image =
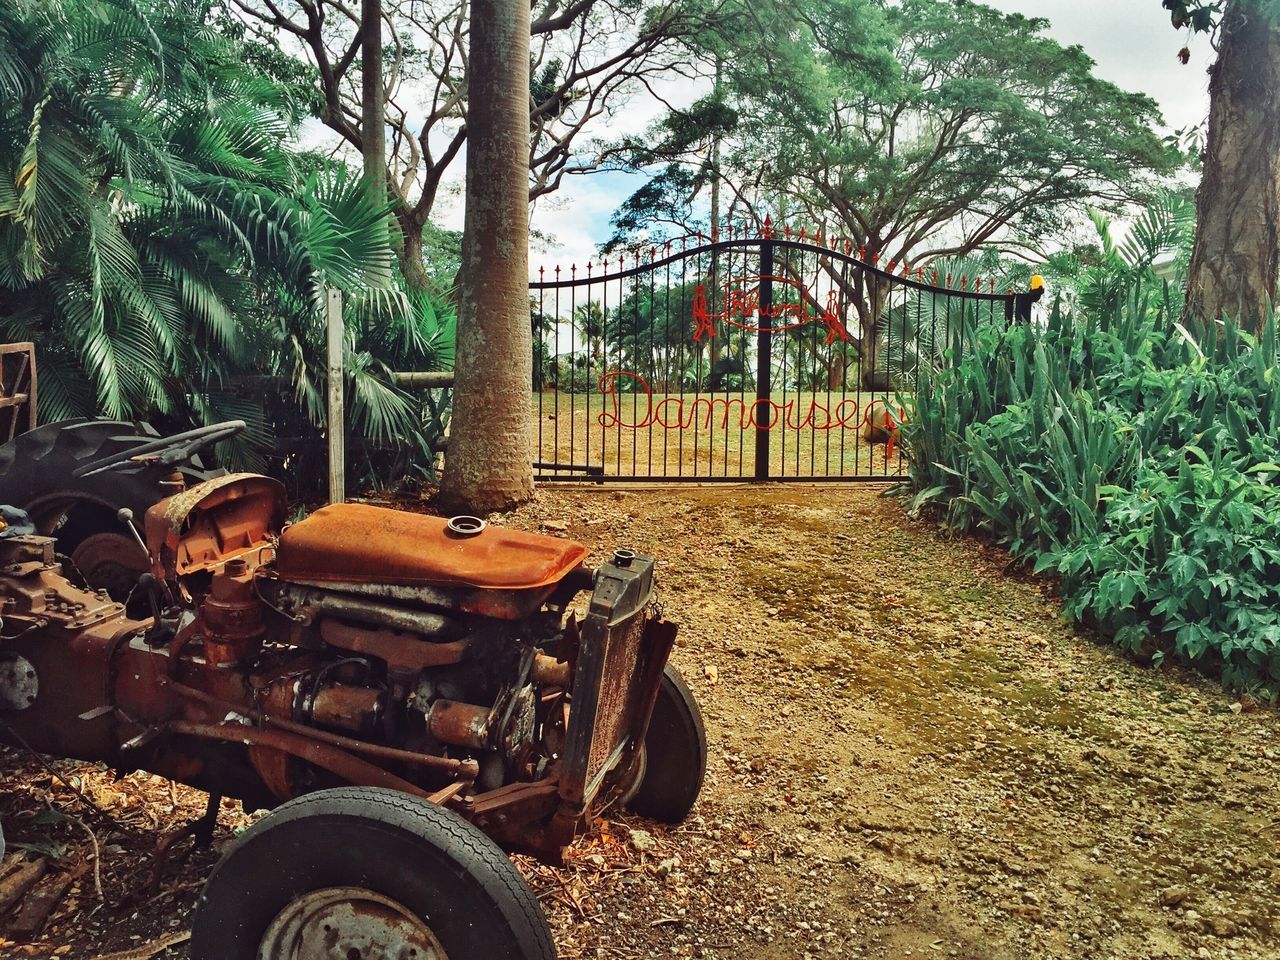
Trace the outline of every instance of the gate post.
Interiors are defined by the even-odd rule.
[[[328,487],[330,503],[342,503],[345,499],[345,424],[344,401],[344,350],[345,328],[343,320],[343,300],[341,290],[332,287],[327,290],[325,317],[327,353],[326,379],[327,411],[326,419],[328,448]]]
[[[771,422],[765,423],[763,409],[769,409],[771,419],[772,409],[768,402],[771,397],[771,308],[773,289],[774,252],[770,225],[767,219],[761,235],[760,254],[760,267],[756,386],[756,400],[753,411],[756,421],[754,480],[767,481],[770,476],[770,432]]]

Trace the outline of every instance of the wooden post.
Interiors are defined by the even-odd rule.
[[[330,503],[342,503],[345,498],[345,448],[344,379],[343,349],[345,337],[343,320],[341,291],[330,287],[327,292],[326,313],[327,347],[327,432],[328,436],[329,498]]]

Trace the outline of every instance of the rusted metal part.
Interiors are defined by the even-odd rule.
[[[653,558],[632,554],[600,566],[588,615],[584,623],[575,667],[573,704],[566,725],[566,739],[560,781],[561,803],[553,819],[550,833],[558,841],[568,843],[609,776],[623,777],[632,767],[636,750],[640,748],[676,632],[674,624],[647,615],[653,591]]]
[[[181,683],[169,681],[167,686],[179,694],[268,725],[293,734],[345,750],[385,760],[402,762],[438,770],[472,780],[479,774],[477,761],[448,758],[369,743],[321,730],[275,716],[268,715],[252,708],[222,699]]]
[[[450,960],[426,921],[393,899],[368,889],[356,887],[326,887],[301,894],[291,900],[267,927],[256,952],[258,960],[351,960],[355,958],[411,958],[415,960]]]
[[[113,601],[105,590],[82,590],[66,580],[55,560],[53,538],[31,535],[0,540],[0,574],[4,575],[0,588],[0,616],[39,619],[66,628],[82,628],[123,616],[124,606]],[[14,630],[5,630],[12,637]]]
[[[571,679],[571,668],[569,663],[540,653],[535,656],[530,678],[537,684],[550,687],[563,688],[568,687]]]
[[[294,785],[291,767],[298,766],[299,762],[295,756],[277,748],[258,743],[254,743],[247,746],[247,753],[250,764],[272,796],[281,801],[286,800],[298,795],[298,791]]]
[[[385,693],[380,690],[363,687],[338,684],[322,688],[310,699],[306,709],[310,721],[323,727],[340,729],[359,734],[369,735],[378,727],[385,711]]]
[[[25,566],[32,563],[37,564],[37,568],[54,565],[55,559],[54,540],[48,536],[28,535],[10,537],[0,541],[0,566],[7,575],[22,575]]]
[[[556,584],[571,570],[581,565],[587,554],[586,547],[573,541],[491,526],[478,536],[459,537],[448,532],[445,519],[355,503],[329,505],[283,531],[277,563],[278,574],[286,580],[368,582],[396,584],[474,587],[501,590],[537,589]]]
[[[444,743],[481,750],[488,748],[491,740],[489,722],[491,708],[453,701],[441,698],[434,701],[429,712],[429,724],[432,735]]]
[[[295,757],[267,746],[256,744],[247,749],[249,761],[272,795],[277,798],[295,796],[299,791],[294,786],[294,778],[303,766]],[[283,676],[274,676],[266,685],[256,688],[253,699],[258,710],[265,716],[292,720],[301,694],[301,676],[310,676],[309,664],[291,670]]]
[[[6,638],[2,644],[5,660],[21,684],[10,692],[25,705],[6,719],[6,727],[0,727],[0,737],[7,737],[9,729],[46,753],[108,761],[114,757],[118,743],[113,712],[100,709],[112,703],[111,672],[114,653],[128,638],[140,633],[148,624],[127,618],[122,605],[114,602],[104,593],[82,590],[67,581],[53,561],[53,539],[35,536],[0,540],[0,610]]]
[[[471,614],[506,620],[519,620],[535,614],[556,588],[552,585],[536,589],[509,590],[444,588],[427,584],[396,584],[377,581],[325,581],[291,578],[292,583],[348,594],[429,607],[449,612]]]
[[[312,737],[289,732],[237,724],[211,724],[186,721],[171,721],[165,728],[169,733],[240,744],[246,746],[263,745],[297,757],[354,785],[385,787],[428,799],[431,793],[378,766]],[[280,797],[285,801],[291,797]]]
[[[383,659],[392,669],[414,673],[435,667],[459,663],[465,655],[468,644],[465,640],[446,642],[425,642],[420,635],[387,629],[364,629],[327,618],[320,623],[321,638],[327,643],[337,648]]]
[[[252,474],[230,474],[200,483],[148,508],[145,520],[146,543],[153,562],[152,572],[160,579],[174,580],[192,573],[211,570],[230,559],[265,552],[283,525],[285,507],[284,486],[273,479]]]
[[[554,773],[541,780],[530,783],[515,783],[471,797],[462,798],[457,805],[458,812],[470,820],[504,848],[528,852],[552,864],[561,862],[564,842],[555,836],[548,820],[558,807],[559,787]],[[574,835],[570,827],[569,840]]]
[[[432,793],[429,799],[434,803],[442,806],[446,806],[459,797],[470,785],[469,781],[458,780]]]
[[[26,709],[36,702],[39,692],[39,679],[33,664],[19,654],[11,651],[0,650],[0,710],[19,711]]]
[[[462,625],[454,618],[430,611],[378,601],[359,596],[347,595],[320,588],[301,587],[293,583],[269,579],[259,582],[265,593],[274,595],[274,602],[288,613],[309,622],[320,616],[329,615],[381,627],[407,631],[429,637],[442,637],[455,636],[462,632]]]
[[[71,553],[71,562],[90,587],[106,589],[112,596],[123,598],[129,594],[141,574],[147,572],[150,566],[149,559],[132,536],[115,532],[103,532],[91,535],[79,543]]]
[[[200,618],[203,624],[205,657],[211,667],[244,662],[256,656],[261,647],[261,639],[265,629],[263,623],[263,606],[254,593],[254,575],[244,558],[236,558],[226,562],[212,577],[209,594],[200,607]]]
[[[281,507],[279,485],[252,477],[223,478],[170,498],[148,514],[148,536],[178,608],[152,622],[131,620],[105,593],[79,590],[61,577],[49,538],[0,540],[0,612],[7,632],[2,655],[31,681],[27,708],[11,712],[13,729],[48,752],[149,770],[262,806],[315,788],[318,769],[353,784],[386,786],[457,808],[509,849],[526,850],[553,863],[601,797],[613,797],[628,772],[633,773],[675,627],[649,617],[653,560],[622,552],[597,572],[582,566],[580,545],[488,527],[467,538],[443,533],[444,520],[356,510],[302,523],[295,560],[330,564],[336,575],[301,584],[277,578],[271,564]],[[566,608],[574,593],[594,584],[588,620],[581,629]],[[326,548],[318,537],[335,525],[345,533]],[[505,783],[509,785],[473,798],[472,790]]]
[[[621,778],[643,776],[643,771],[637,773],[637,769],[643,759],[642,754],[648,728],[660,689],[664,671],[678,631],[677,625],[667,620],[647,618],[645,623],[643,643],[645,654],[634,685],[628,716],[631,727],[623,753],[616,766]],[[629,786],[638,788],[639,780]],[[630,788],[623,784],[623,791]]]

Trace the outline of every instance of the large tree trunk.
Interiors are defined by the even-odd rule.
[[[1188,280],[1185,317],[1196,324],[1214,322],[1226,315],[1246,327],[1257,329],[1275,295],[1280,262],[1280,33],[1275,22],[1254,3],[1231,0],[1223,16],[1218,59],[1210,71],[1210,115],[1204,171],[1197,196],[1198,225]]]
[[[387,202],[387,185],[385,115],[382,44],[382,0],[362,0],[361,15],[362,94],[361,102],[362,114],[361,126],[363,171],[375,202],[383,203]],[[379,278],[385,283],[390,283],[391,265],[388,261]]]
[[[533,497],[531,410],[532,344],[528,297],[529,5],[525,0],[471,0],[466,202],[459,301],[453,417],[441,493],[442,505],[478,512],[506,509]]]
[[[425,291],[433,285],[426,268],[424,258],[424,226],[412,213],[403,213],[397,217],[402,241],[400,256],[401,271],[409,287],[414,290]]]
[[[361,102],[362,114],[361,132],[364,175],[372,183],[383,185],[386,179],[385,108],[383,83],[382,32],[382,0],[362,0],[361,15],[362,96]]]

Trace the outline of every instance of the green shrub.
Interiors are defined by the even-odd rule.
[[[1134,289],[1109,309],[1073,318],[1055,308],[1045,329],[1021,325],[1006,330],[967,318],[961,333],[939,364],[924,370],[904,436],[910,462],[915,509],[935,504],[950,527],[987,531],[1036,570],[1060,575],[1066,611],[1072,618],[1105,629],[1121,646],[1161,658],[1169,653],[1210,670],[1220,670],[1228,685],[1280,687],[1280,375],[1274,329],[1269,325],[1257,342],[1227,322],[1194,338],[1176,321],[1179,304],[1167,289],[1155,294]]]

